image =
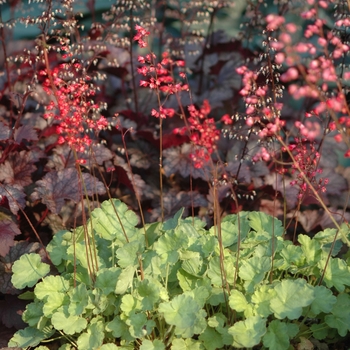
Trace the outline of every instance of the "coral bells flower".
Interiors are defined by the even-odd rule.
[[[194,105],[190,105],[188,108],[190,115],[188,122],[189,126],[181,129],[176,129],[175,133],[183,135],[188,131],[190,134],[190,139],[195,147],[195,151],[190,154],[190,157],[194,164],[195,168],[200,168],[210,160],[210,156],[216,148],[216,143],[219,139],[220,131],[216,127],[215,122],[213,118],[208,118],[208,114],[210,113],[211,109],[209,102],[205,99],[199,111]]]
[[[107,120],[99,114],[101,107],[93,102],[92,98],[95,94],[94,86],[87,82],[91,79],[88,76],[82,77],[78,74],[84,69],[79,62],[72,64],[62,64],[50,70],[51,78],[46,71],[41,71],[40,75],[45,76],[43,87],[47,94],[53,96],[53,99],[46,108],[46,112],[43,118],[56,120],[58,124],[56,132],[60,135],[58,139],[58,144],[67,144],[78,152],[83,152],[91,145],[92,141],[90,137],[86,133],[86,131],[100,131],[107,128],[108,124]]]
[[[157,110],[153,109],[152,108],[151,115],[157,117],[155,118],[160,118],[165,119],[166,117],[170,117],[170,118],[174,116],[175,112],[175,110],[171,108],[166,108],[160,107],[159,112]]]
[[[140,47],[143,48],[147,47],[147,44],[145,40],[144,39],[151,33],[144,28],[139,25],[137,25],[136,24],[135,29],[137,32],[137,33],[133,38],[134,41],[137,41]]]

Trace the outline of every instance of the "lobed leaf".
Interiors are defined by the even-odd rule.
[[[94,350],[99,349],[102,345],[104,338],[104,329],[105,327],[103,322],[102,321],[95,318],[89,324],[87,328],[87,331],[82,333],[77,340],[77,344],[79,349],[90,350]]]
[[[328,288],[335,287],[339,292],[343,292],[346,286],[350,286],[350,268],[343,259],[336,258],[330,258],[325,269],[326,261],[325,259],[318,263],[318,266],[322,271],[325,267],[324,279],[323,279],[326,284]]]
[[[48,338],[52,335],[53,335],[55,331],[50,329],[47,329],[44,331],[39,330],[33,327],[28,327],[24,329],[17,331],[14,335],[10,340],[8,344],[9,347],[25,348],[30,347],[34,347],[40,344],[41,341]]]
[[[16,288],[21,289],[25,287],[33,287],[38,281],[40,279],[47,275],[50,271],[50,266],[47,264],[42,262],[40,255],[34,253],[30,253],[21,256],[19,260],[15,261],[12,267],[12,271],[13,273],[11,281]]]
[[[185,339],[174,339],[173,341],[170,349],[173,350],[204,350],[204,349],[203,345],[199,341],[189,338]]]
[[[288,337],[287,327],[286,323],[282,322],[278,320],[272,320],[269,325],[266,333],[263,338],[263,345],[271,350],[288,350],[290,345],[289,336]]]
[[[244,286],[247,292],[248,293],[252,293],[255,285],[259,283],[265,278],[266,274],[271,268],[271,258],[266,256],[261,257],[255,256],[249,259],[244,260],[239,270],[239,277],[245,281]]]
[[[66,168],[58,171],[52,171],[46,174],[43,179],[36,182],[36,188],[31,196],[33,200],[41,200],[48,208],[52,213],[57,214],[60,212],[66,200],[71,200],[76,203],[78,202],[84,194],[86,189],[86,194],[90,196],[97,193],[101,195],[105,194],[106,190],[102,182],[101,182],[91,175],[87,173],[81,173],[82,179],[80,178],[76,168]],[[72,184],[78,184],[73,186]]]
[[[21,232],[17,224],[8,217],[8,218],[2,213],[0,213],[0,256],[5,257],[9,252],[11,247],[15,245],[14,237],[17,235],[21,234]]]
[[[336,302],[334,305],[330,315],[325,315],[325,320],[326,324],[332,328],[336,328],[340,336],[345,337],[350,330],[350,315],[349,311],[350,307],[350,298],[349,294],[342,293],[337,296]]]
[[[91,215],[91,224],[96,232],[103,238],[109,241],[114,241],[119,246],[123,246],[127,241],[125,233],[130,241],[136,233],[135,227],[138,223],[138,219],[135,213],[128,209],[126,205],[119,200],[114,199],[105,201],[102,203],[101,208],[94,209]]]
[[[266,332],[266,320],[258,316],[252,316],[245,319],[247,320],[237,322],[231,327],[227,330],[233,337],[233,346],[241,348],[250,348],[260,343],[262,337]]]
[[[140,346],[140,350],[165,350],[165,346],[163,342],[160,340],[156,339],[152,341],[147,339],[145,339],[142,341],[142,345]]]
[[[302,308],[308,306],[314,301],[315,297],[315,293],[313,287],[307,283],[304,279],[296,279],[294,280],[284,280],[280,282],[274,287],[275,295],[271,300],[270,307],[274,314],[276,318],[281,319],[286,317],[292,320],[297,319],[301,316],[302,312]]]
[[[52,325],[58,330],[62,330],[65,333],[69,335],[74,335],[72,334],[80,333],[86,328],[87,324],[87,320],[83,317],[77,316],[73,316],[68,314],[63,311],[58,311],[53,314],[51,318]]]
[[[184,338],[191,338],[195,334],[199,334],[204,331],[206,327],[206,323],[205,319],[206,313],[193,297],[186,295],[182,294],[175,297],[169,302],[165,302],[160,304],[158,310],[164,317],[167,323],[176,327],[175,334],[180,335]]]

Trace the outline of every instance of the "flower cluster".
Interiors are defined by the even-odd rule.
[[[136,25],[135,28],[137,32],[137,33],[133,38],[134,41],[137,41],[140,48],[144,48],[148,46],[146,40],[145,42],[145,38],[149,36],[150,32],[146,30],[146,29],[139,25]]]
[[[54,120],[58,122],[57,131],[59,144],[67,144],[78,152],[83,152],[92,142],[92,138],[86,133],[90,131],[100,131],[104,129],[108,126],[108,122],[100,113],[101,108],[98,104],[94,103],[92,99],[95,94],[95,89],[93,85],[89,84],[90,76],[81,77],[79,72],[81,72],[83,68],[80,63],[74,63],[72,64],[64,63],[57,66],[48,72],[47,70],[42,70],[39,74],[45,77],[43,84],[44,91],[52,97],[51,102],[46,106],[45,119]]]
[[[200,168],[211,159],[209,158],[216,148],[216,143],[219,139],[220,131],[217,130],[215,122],[213,118],[208,118],[211,108],[208,101],[204,100],[202,107],[198,109],[193,105],[189,105],[188,109],[190,116],[187,121],[189,125],[179,129],[174,129],[174,133],[182,135],[190,132],[190,139],[195,147],[194,151],[190,155],[195,168]]]
[[[326,177],[325,179],[321,178],[317,180],[316,178],[317,174],[321,174],[323,170],[318,168],[319,158],[320,160],[320,154],[315,146],[315,142],[311,142],[306,138],[303,137],[299,138],[297,137],[294,139],[295,143],[288,146],[289,151],[293,153],[295,161],[292,166],[291,174],[296,174],[296,179],[290,182],[292,186],[299,185],[300,190],[298,198],[301,198],[308,193],[309,188],[305,180],[305,176],[308,179],[315,189],[326,193],[326,187],[324,186],[328,184],[328,180]],[[298,167],[295,165],[298,164]]]

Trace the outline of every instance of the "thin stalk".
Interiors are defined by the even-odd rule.
[[[131,130],[129,128],[125,133],[121,132],[123,145],[124,147],[125,155],[129,169],[131,175],[131,179],[135,194],[137,200],[141,218],[142,223],[145,236],[145,241],[146,247],[148,247],[148,243],[147,234],[145,226],[145,222],[144,217],[143,210],[142,208],[140,195],[137,189],[136,184],[129,157],[126,144],[125,137],[126,133]]]

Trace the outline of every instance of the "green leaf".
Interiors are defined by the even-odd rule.
[[[290,343],[287,330],[287,327],[285,323],[278,320],[272,320],[269,325],[266,333],[263,338],[263,345],[271,350],[288,350],[289,348]]]
[[[118,265],[123,268],[130,266],[134,267],[138,265],[139,263],[138,259],[140,255],[144,250],[144,241],[141,242],[137,241],[133,241],[128,243],[127,243],[116,251],[116,255],[118,259]]]
[[[31,303],[26,306],[26,310],[23,313],[22,318],[28,325],[32,327],[36,327],[43,316],[43,303],[36,300],[36,301]]]
[[[17,347],[21,348],[34,347],[39,344],[40,344],[41,341],[47,339],[56,331],[47,329],[46,331],[42,331],[32,327],[28,327],[24,329],[17,331],[14,335],[10,340],[8,344],[9,347]]]
[[[337,301],[336,296],[334,296],[331,290],[323,286],[315,286],[314,289],[315,294],[315,298],[311,305],[311,310],[314,314],[315,316],[322,312],[326,313],[330,313],[333,307],[333,306],[336,302]]]
[[[25,254],[20,257],[20,259],[15,261],[12,267],[13,274],[11,280],[13,285],[18,289],[22,289],[26,287],[33,287],[38,281],[40,279],[47,275],[50,271],[50,266],[47,264],[42,262],[40,255],[33,253]]]
[[[173,218],[169,219],[163,223],[162,230],[166,231],[173,230],[180,224],[182,215],[183,215],[184,209],[185,208],[182,208],[175,214]]]
[[[102,321],[101,320],[93,319],[89,324],[87,328],[87,331],[81,334],[77,340],[77,344],[79,349],[90,350],[94,350],[99,349],[102,345],[104,338],[104,325]]]
[[[52,324],[57,330],[61,330],[65,333],[69,335],[72,335],[76,333],[80,333],[86,328],[87,324],[87,322],[85,318],[77,316],[70,316],[62,311],[58,311],[60,312],[55,312],[52,316],[51,320]]]
[[[329,327],[324,323],[320,323],[322,324],[315,324],[311,325],[310,330],[311,332],[312,330],[312,335],[315,339],[322,340],[327,338]]]
[[[292,244],[289,244],[282,249],[280,253],[281,257],[284,259],[284,263],[280,267],[281,270],[289,270],[293,273],[297,272],[297,267],[302,266],[304,266],[303,265],[305,261],[305,256],[304,256],[300,246],[296,246]]]
[[[244,294],[236,289],[234,290],[232,290],[229,299],[229,304],[232,309],[237,311],[238,312],[243,312],[250,306],[245,297]]]
[[[112,333],[113,337],[118,338],[124,339],[126,341],[132,341],[134,338],[130,335],[129,328],[123,320],[118,316],[116,316],[112,321],[106,324],[106,331]]]
[[[40,300],[44,300],[43,312],[46,317],[50,317],[56,310],[64,304],[68,302],[68,296],[69,282],[60,276],[48,276],[41,282],[36,285],[34,291],[36,297]]]
[[[178,261],[179,257],[179,250],[188,248],[189,238],[180,231],[175,230],[171,230],[166,232],[163,236],[162,235],[156,243],[155,241],[154,247],[155,251],[166,260],[169,264],[174,264]]]
[[[163,342],[157,339],[153,341],[146,339],[145,338],[142,342],[142,345],[140,346],[140,350],[165,350],[165,346]]]
[[[275,297],[271,300],[270,307],[274,314],[276,318],[281,319],[287,317],[291,320],[297,319],[301,316],[302,312],[302,308],[307,306],[311,304],[315,298],[315,294],[312,286],[307,284],[307,282],[303,279],[296,279],[294,280],[284,280],[276,285],[274,288],[275,292]]]
[[[204,350],[204,348],[202,344],[198,341],[197,341],[190,338],[186,339],[174,339],[172,343],[171,350]]]
[[[104,268],[99,270],[96,275],[95,287],[101,289],[102,293],[106,295],[115,291],[116,285],[122,270],[121,269],[117,267],[112,267],[114,268]]]
[[[119,246],[123,246],[127,241],[125,234],[126,233],[129,240],[138,232],[135,227],[138,223],[138,219],[135,213],[128,209],[126,205],[119,200],[115,199],[103,201],[101,208],[94,209],[91,215],[92,226],[100,236],[109,241],[114,241]]]
[[[340,336],[345,337],[350,329],[350,312],[349,314],[350,306],[350,296],[347,294],[340,294],[337,296],[337,300],[331,312],[333,314],[325,316],[325,321],[328,326],[332,328],[336,328]]]
[[[238,241],[238,230],[236,225],[229,221],[224,221],[222,222],[221,223],[221,229],[222,243],[223,247],[228,247],[232,245]],[[212,235],[218,236],[218,227],[212,226],[209,231]],[[241,239],[243,238],[242,236]]]
[[[117,350],[119,349],[118,346],[112,343],[106,343],[108,344],[104,344],[98,349],[101,350]]]
[[[209,267],[207,272],[207,276],[210,278],[211,282],[214,286],[222,286],[222,278],[220,258],[219,256],[213,256],[209,261]],[[235,257],[230,254],[230,255],[225,256],[224,261],[224,265],[226,274],[226,278],[228,283],[233,284],[235,279],[235,265],[236,261]]]
[[[164,290],[162,286],[157,280],[145,278],[145,279],[139,282],[137,286],[137,292],[141,298],[142,308],[143,311],[149,310],[153,310],[155,304],[161,297],[160,290]],[[165,290],[162,294],[163,296],[164,294]]]
[[[235,347],[244,348],[250,348],[260,343],[262,337],[266,332],[266,320],[258,316],[250,316],[246,320],[237,322],[227,330],[232,335],[234,340],[232,345]]]
[[[199,340],[203,342],[204,346],[207,350],[214,350],[223,348],[224,344],[221,334],[218,333],[215,329],[208,327],[207,327],[203,333],[199,336]]]
[[[198,277],[202,277],[198,275],[200,272],[202,267],[203,261],[203,260],[199,254],[200,253],[194,252],[190,252],[193,253],[191,257],[183,261],[181,266],[183,270],[187,272],[189,274]],[[181,254],[181,259],[183,259],[185,254]]]
[[[95,260],[95,255],[91,256],[90,252],[87,256],[87,251],[95,249],[91,243],[90,249],[86,247],[86,242],[84,241],[80,241],[82,242],[78,242],[74,245],[70,245],[67,249],[67,257],[71,262],[75,262],[76,265],[81,265],[81,267],[85,269],[87,275],[90,268],[91,262],[93,260]],[[97,257],[97,265],[101,268],[105,267],[105,263],[98,254]],[[88,284],[90,283],[85,283]]]
[[[345,286],[350,286],[350,268],[343,259],[336,258],[330,258],[327,265],[324,276],[324,281],[328,288],[334,287],[340,292],[344,292]],[[321,270],[323,270],[327,260],[321,260],[318,265]]]
[[[73,233],[69,231],[65,230],[64,230],[57,232],[53,237],[51,241],[47,246],[47,251],[49,254],[50,258],[52,262],[55,266],[59,266],[62,262],[63,260],[67,260],[67,248],[71,246],[73,243]]]
[[[266,274],[271,268],[271,258],[266,256],[260,257],[255,256],[249,259],[244,260],[239,270],[239,276],[245,281],[244,286],[248,294],[254,292],[254,286],[258,284],[265,278]]]
[[[81,315],[84,311],[89,302],[89,297],[88,292],[86,287],[83,283],[72,289],[70,290],[69,295],[70,299],[70,303],[68,309],[70,315],[73,316],[77,316]]]
[[[120,307],[123,312],[127,315],[131,314],[133,312],[142,310],[142,305],[141,301],[134,296],[130,294],[127,294],[122,297],[121,307],[120,305]]]
[[[275,237],[282,236],[284,229],[281,221],[272,216],[266,214],[262,212],[249,212],[249,223],[250,227],[254,230],[260,235],[266,237],[267,239],[271,239],[273,234]]]
[[[275,297],[276,293],[275,290],[268,285],[262,285],[256,290],[255,291],[251,298],[251,300],[254,305],[254,312],[258,315],[262,317],[267,317],[272,313],[270,307],[271,299]]]
[[[176,335],[180,335],[185,338],[190,338],[195,334],[199,334],[204,331],[206,327],[206,323],[205,319],[206,313],[196,301],[192,296],[182,294],[174,297],[170,302],[161,303],[159,306],[159,312],[163,314],[166,322],[171,325],[176,326],[175,333]]]
[[[298,241],[301,245],[301,248],[308,263],[311,266],[315,265],[320,260],[322,252],[321,247],[318,241],[310,238],[311,237],[305,236],[307,235],[300,234],[298,237]]]
[[[118,278],[114,292],[117,294],[125,294],[132,284],[133,278],[136,270],[134,266],[129,266],[124,269],[123,269]]]
[[[150,334],[154,328],[156,323],[152,320],[148,320],[146,314],[132,312],[132,313],[128,315],[125,321],[125,322],[129,327],[129,331],[132,337],[136,338],[135,339],[139,338],[143,338]]]

